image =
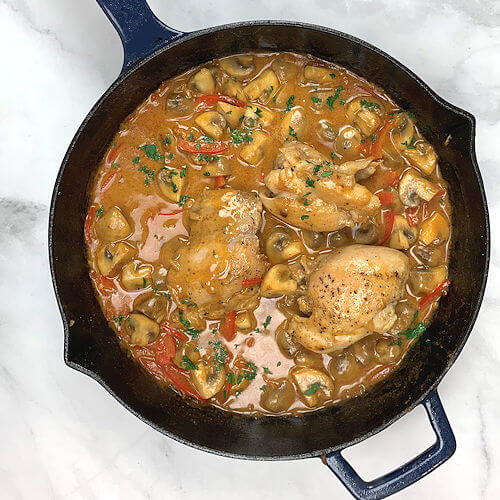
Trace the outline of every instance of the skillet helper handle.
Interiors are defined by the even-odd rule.
[[[456,441],[436,389],[427,396],[422,403],[425,409],[437,439],[433,445],[409,462],[397,469],[387,474],[369,482],[363,480],[341,454],[342,450],[332,452],[324,457],[327,465],[356,499],[361,500],[376,500],[385,498],[407,487],[429,473],[450,458],[456,450]]]
[[[120,75],[129,69],[137,62],[162,46],[186,34],[173,29],[160,21],[153,13],[145,0],[96,0],[117,31],[121,39],[124,51],[124,62]]]

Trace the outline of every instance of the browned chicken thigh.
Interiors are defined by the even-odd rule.
[[[386,247],[362,245],[353,245],[337,249],[322,257],[316,262],[307,278],[306,290],[303,302],[310,312],[310,317],[293,316],[289,324],[289,330],[297,341],[310,350],[318,352],[329,352],[342,349],[374,332],[383,333],[388,331],[396,320],[395,305],[404,293],[404,288],[409,275],[409,259],[403,252]]]
[[[281,147],[275,161],[275,167],[266,177],[264,181],[268,190],[260,195],[265,207],[279,218],[290,224],[305,229],[317,231],[334,231],[347,227],[351,227],[356,223],[365,221],[368,216],[374,215],[380,206],[379,198],[356,181],[361,177],[373,174],[374,170],[372,157],[335,165],[312,147],[300,142],[295,142]]]
[[[165,263],[168,270],[167,283],[177,303],[191,305],[201,317],[212,319],[220,319],[227,311],[242,309],[246,301],[257,300],[256,293],[251,289],[243,289],[242,282],[247,279],[261,277],[267,269],[267,260],[259,249],[259,240],[256,234],[261,222],[262,204],[255,195],[230,189],[206,190],[191,208],[189,214],[190,235],[188,241],[180,241],[175,251]]]

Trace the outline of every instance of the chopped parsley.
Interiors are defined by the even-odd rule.
[[[303,395],[309,396],[315,394],[320,387],[320,384],[318,383],[313,383],[307,390],[303,392]]]
[[[371,141],[374,142],[376,141],[377,137],[377,135],[371,135]]]
[[[189,167],[186,165],[184,165],[181,170],[179,176],[180,174],[180,178],[182,178],[186,176],[187,170]]]
[[[161,156],[158,152],[157,147],[155,143],[151,143],[153,144],[146,144],[137,148],[143,150],[147,157],[156,161],[160,160]]]
[[[188,201],[190,197],[187,195],[181,195],[179,200],[178,205],[181,207]]]
[[[268,367],[264,367],[263,369],[266,374],[272,374],[272,373]]]
[[[335,153],[332,152],[331,151],[330,156],[332,160],[332,162],[335,158]]]
[[[144,165],[140,166],[142,167],[139,167],[138,171],[143,172],[144,172],[145,176],[144,183],[147,187],[148,186],[150,185],[150,180],[154,179],[155,173],[153,170],[149,169]]]
[[[210,177],[211,174],[209,174],[211,173],[207,171],[203,173],[204,176],[209,177]]]
[[[171,141],[170,137],[166,136],[163,140],[163,142],[166,146],[167,145],[171,144]]]
[[[191,134],[189,134],[187,138],[188,138],[189,141],[193,141],[194,140],[194,136],[191,132]]]
[[[186,320],[183,316],[183,311],[179,309],[178,315],[179,313],[179,320],[184,327],[184,332],[188,334],[193,338],[197,338],[202,331],[203,330],[199,330],[192,327],[190,321]]]
[[[122,326],[122,324],[124,317],[123,315],[118,315],[120,316],[113,317],[113,321],[119,325],[120,326]]]
[[[143,286],[143,288],[146,288],[147,284],[146,278],[144,276],[142,280]]]
[[[316,182],[308,177],[305,182],[306,186],[310,187],[314,187],[314,183]]]
[[[113,163],[110,165],[116,169],[119,169],[119,164],[117,163]]]
[[[289,136],[290,136],[296,140],[298,140],[298,138],[296,132],[295,132],[293,127],[289,126]],[[286,139],[288,142],[289,138],[289,137],[287,137]]]
[[[366,99],[362,99],[361,101],[360,99],[360,105],[366,109],[373,109],[371,108],[379,109],[380,107],[380,105],[378,103],[365,100]]]
[[[211,143],[215,142],[213,138],[209,136],[205,136],[201,137],[201,139],[202,141],[207,143]]]
[[[265,320],[263,324],[263,327],[266,328],[268,327],[271,321],[272,317],[268,315]]]
[[[286,103],[286,107],[285,112],[286,112],[290,111],[293,107],[294,105],[295,97],[293,94],[287,99]]]
[[[104,207],[102,205],[97,209],[96,214],[96,218],[100,217],[103,213],[104,211]]]
[[[187,370],[196,370],[198,369],[198,365],[195,364],[187,355],[183,355],[182,360],[180,363],[180,365],[184,367]]]
[[[256,377],[257,373],[257,366],[251,362],[247,362],[244,366],[251,369],[249,370],[244,370],[242,375],[243,379],[249,380],[253,380]]]
[[[305,220],[309,218],[309,215],[302,215],[301,218],[301,220]]]
[[[261,391],[265,391],[267,387],[265,384],[261,386],[260,389]]]
[[[320,164],[318,164],[314,166],[313,170],[314,174],[317,174],[322,167],[324,165]]]
[[[227,378],[228,382],[232,385],[235,385],[235,381],[234,376],[232,372],[228,372],[227,374]]]
[[[333,171],[325,171],[321,173],[321,177],[327,177],[333,174]]]
[[[141,157],[137,156],[131,161],[135,164],[138,164],[140,162],[140,158]]]
[[[216,364],[216,370],[219,371],[221,367],[225,365],[227,356],[228,356],[228,352],[226,348],[221,341],[209,341],[209,345],[211,345],[214,351],[213,357]]]
[[[251,137],[252,131],[247,129],[243,129],[243,132],[238,129],[233,129],[231,132],[231,139],[234,144],[240,144],[244,142],[249,143],[253,141],[253,137]]]
[[[425,331],[427,326],[425,322],[420,322],[415,325],[415,326],[407,328],[404,332],[399,332],[398,335],[402,335],[406,336],[407,339],[413,339],[417,338]]]
[[[277,362],[277,367],[281,366],[281,362],[279,362],[281,361]]]
[[[407,118],[414,118],[415,116],[415,114],[411,112],[409,112],[407,116],[409,117]]]
[[[332,97],[332,95],[328,96],[327,101],[326,99],[327,104],[329,107],[330,111],[332,111],[334,102],[337,100],[340,95],[340,94],[344,89],[345,88],[341,85],[339,85],[336,89],[335,93]]]
[[[312,96],[311,99],[313,103],[318,103],[322,101],[322,99],[318,97],[314,96]]]
[[[405,141],[400,144],[405,145],[408,150],[412,149],[416,149],[414,145],[416,140],[413,136],[408,144],[408,141]]]
[[[261,118],[262,116],[262,111],[261,109],[257,107],[255,110],[255,114],[259,117]]]

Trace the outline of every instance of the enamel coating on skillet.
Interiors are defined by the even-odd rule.
[[[240,23],[216,27],[184,36],[162,25],[141,2],[99,1],[118,29],[125,47],[125,71],[100,99],[83,122],[65,156],[55,184],[49,221],[49,246],[52,277],[65,328],[65,360],[68,365],[94,378],[123,405],[142,420],[169,437],[200,449],[225,456],[258,460],[283,460],[327,455],[327,463],[357,498],[382,498],[410,484],[453,455],[455,442],[435,389],[462,349],[474,324],[484,294],[489,258],[489,226],[486,199],[474,151],[475,121],[472,115],[443,101],[409,70],[386,54],[364,42],[334,30],[305,24],[268,21]],[[309,53],[340,64],[382,87],[403,107],[416,112],[421,129],[438,153],[444,178],[449,182],[455,228],[449,271],[453,286],[441,301],[433,323],[420,341],[406,356],[402,368],[361,397],[350,400],[341,405],[305,415],[253,419],[221,411],[213,407],[196,408],[169,390],[161,389],[152,378],[124,354],[101,312],[89,279],[83,237],[83,223],[87,207],[87,189],[93,170],[122,120],[164,80],[213,58],[260,49]],[[342,458],[339,451],[380,431],[423,401],[439,438],[435,445],[401,469],[370,483],[364,483]],[[149,36],[139,40],[133,37],[147,23]],[[137,8],[134,26],[122,25]],[[154,44],[160,48],[133,66],[135,61],[153,50]],[[123,4],[133,4],[128,12],[122,12]],[[452,138],[444,147],[448,134]]]

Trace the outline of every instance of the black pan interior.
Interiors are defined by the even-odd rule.
[[[315,27],[281,23],[247,23],[208,30],[177,43],[169,49],[160,51],[115,84],[103,97],[86,119],[66,156],[55,188],[49,233],[52,271],[62,313],[72,326],[66,325],[65,359],[69,365],[94,377],[130,410],[143,420],[165,434],[188,444],[217,453],[245,458],[283,459],[311,456],[355,442],[386,426],[416,404],[437,383],[459,353],[472,327],[483,293],[488,261],[488,222],[484,194],[474,155],[474,120],[472,116],[441,101],[407,70],[372,47],[336,32]],[[442,299],[436,319],[424,337],[408,355],[401,369],[363,396],[332,408],[296,417],[246,418],[211,408],[197,409],[169,390],[162,389],[121,350],[112,330],[108,327],[94,295],[88,275],[82,231],[87,202],[86,190],[93,170],[122,120],[165,79],[213,58],[252,50],[305,52],[340,64],[383,87],[404,108],[414,111],[425,135],[438,151],[444,177],[450,182],[450,194],[454,208],[454,234],[449,276],[453,284],[448,295]],[[442,145],[449,134],[452,138],[447,146]]]

